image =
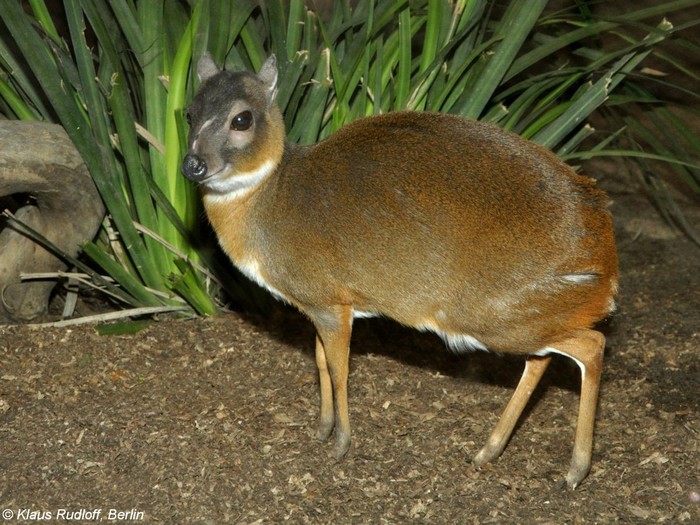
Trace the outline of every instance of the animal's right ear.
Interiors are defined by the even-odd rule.
[[[219,73],[220,71],[213,58],[211,54],[207,51],[199,60],[197,66],[197,72],[200,82],[204,82],[206,80]]]
[[[269,56],[260,69],[257,75],[258,77],[263,83],[266,88],[267,93],[268,103],[272,103],[275,98],[277,91],[277,84],[278,74],[276,56],[273,54]]]

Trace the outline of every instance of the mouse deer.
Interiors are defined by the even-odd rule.
[[[275,56],[269,57],[258,73],[221,71],[207,52],[196,65],[201,86],[187,110],[189,150],[182,164],[182,173],[200,186],[206,213],[226,254],[245,275],[305,314],[316,326],[316,356],[320,387],[320,439],[335,438],[333,455],[340,460],[348,451],[351,440],[347,388],[351,331],[355,317],[385,316],[407,326],[436,333],[456,352],[477,349],[527,355],[523,376],[496,427],[473,461],[478,466],[497,458],[505,448],[516,423],[554,353],[570,357],[580,366],[582,383],[572,462],[565,481],[574,489],[590,471],[594,424],[605,342],[603,334],[591,328],[613,310],[617,283],[617,256],[607,196],[548,150],[494,126],[443,113],[401,111],[356,120],[317,144],[304,146],[287,142],[282,116],[275,100],[278,75]]]

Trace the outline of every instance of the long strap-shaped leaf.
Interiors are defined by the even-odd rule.
[[[485,58],[485,66],[478,76],[474,76],[472,82],[467,86],[465,91],[468,96],[459,111],[462,115],[473,118],[478,118],[488,103],[494,91],[506,74],[516,56],[521,49],[524,41],[538,20],[548,0],[511,1],[495,32],[495,37],[501,39],[499,43],[495,45],[492,54]]]
[[[178,115],[183,109],[185,105],[185,97],[188,73],[194,42],[194,35],[198,28],[203,3],[199,2],[195,7],[175,54],[169,73],[168,91],[166,100],[165,123],[165,157],[166,195],[169,200],[180,213],[183,221],[188,228],[193,228],[196,223],[198,207],[194,205],[196,193],[192,184],[180,175],[180,165],[184,152],[184,135],[181,131],[182,119],[178,119]],[[168,223],[167,227],[161,223],[161,235],[181,250],[186,246],[185,240],[177,231],[175,227]]]
[[[612,67],[581,96],[558,117],[533,137],[533,140],[549,148],[553,148],[569,133],[583,122],[593,111],[604,103],[615,88],[651,51],[648,49],[644,51],[633,51],[626,54],[614,63]],[[639,47],[655,43],[663,39],[664,31],[670,29],[667,22],[662,22],[659,31],[648,36]]]
[[[85,29],[80,8],[75,0],[66,0],[66,15],[75,45],[74,50],[81,75],[81,93],[74,93],[69,85],[65,84],[57,63],[46,51],[46,47],[37,45],[37,34],[26,15],[18,3],[8,2],[3,5],[2,16],[14,40],[27,60],[36,78],[40,80],[46,96],[64,128],[81,154],[91,173],[101,195],[114,194],[121,191],[112,168],[101,150],[110,147],[109,132],[103,121],[107,112],[95,83],[95,73],[90,52],[84,40]],[[147,285],[158,288],[162,281],[151,260],[140,247],[142,240],[133,226],[129,211],[119,199],[107,204],[126,246],[135,248],[130,251],[135,266]],[[86,98],[86,103],[92,112],[88,120],[75,99],[81,95]]]
[[[111,14],[104,3],[91,0],[83,0],[83,7],[104,53],[101,62],[110,74],[109,86],[105,86],[107,91],[105,95],[113,120],[113,124],[118,137],[117,143],[124,161],[124,173],[121,185],[125,191],[102,196],[106,202],[115,199],[128,199],[125,205],[129,207],[133,218],[140,223],[153,230],[158,230],[158,220],[149,189],[148,176],[143,167],[141,157],[142,152],[136,130],[136,117],[131,99],[126,75],[122,66],[119,53],[115,46],[117,38],[110,34],[104,22]],[[172,257],[164,250],[162,246],[151,239],[145,238],[144,243],[148,256],[154,260],[156,267],[164,271],[171,265]]]

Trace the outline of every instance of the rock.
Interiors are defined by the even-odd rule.
[[[80,155],[62,127],[42,122],[18,121],[0,121],[0,211],[10,209],[16,218],[36,230],[68,255],[75,256],[83,243],[94,237],[104,216],[104,206],[91,177]],[[0,219],[0,323],[29,321],[44,313],[55,281],[21,281],[19,273],[52,272],[66,270],[66,263],[8,225],[6,220]]]

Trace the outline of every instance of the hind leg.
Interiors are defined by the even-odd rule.
[[[584,479],[590,470],[593,441],[594,427],[603,361],[605,338],[602,333],[592,330],[582,330],[570,338],[551,345],[552,349],[575,360],[581,369],[582,379],[578,418],[571,466],[566,476],[566,484],[573,489]]]
[[[551,360],[551,356],[533,356],[528,357],[523,374],[513,395],[496,426],[492,432],[486,444],[472,460],[477,467],[495,459],[500,456],[504,449],[520,416]]]
[[[581,367],[582,379],[579,411],[571,466],[566,476],[566,484],[573,489],[584,479],[590,470],[592,450],[594,425],[602,367],[605,338],[601,333],[593,330],[580,330],[569,338],[550,345],[542,352],[562,354],[571,358]],[[473,463],[478,466],[497,458],[504,449],[516,423],[551,360],[551,355],[533,355],[528,358],[523,375],[507,407],[485,445],[474,458]]]

